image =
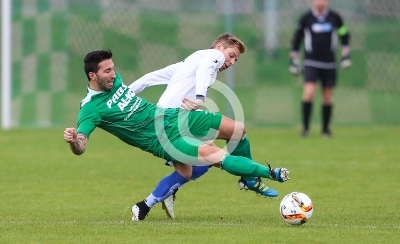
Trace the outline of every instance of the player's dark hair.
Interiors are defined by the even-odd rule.
[[[237,46],[241,54],[243,54],[246,50],[246,46],[240,39],[233,35],[228,33],[223,33],[213,42],[211,48],[214,48],[218,43],[222,43],[222,45],[226,48],[233,46]]]
[[[112,53],[110,49],[106,49],[108,50],[101,50],[93,51],[88,53],[83,60],[84,62],[84,70],[88,80],[90,80],[89,73],[92,72],[96,73],[99,69],[99,63],[105,60],[113,58],[112,57]]]

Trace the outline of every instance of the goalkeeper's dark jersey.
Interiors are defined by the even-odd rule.
[[[299,20],[292,42],[292,51],[299,52],[301,44],[304,38],[304,65],[319,68],[336,68],[335,59],[335,52],[337,44],[337,37],[339,36],[342,46],[345,46],[349,44],[349,34],[340,15],[332,10],[327,10],[325,14],[318,15],[312,10],[305,13]]]

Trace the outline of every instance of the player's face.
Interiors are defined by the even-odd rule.
[[[320,12],[323,12],[327,6],[329,2],[329,0],[312,0],[312,3],[315,8]]]
[[[116,75],[115,74],[114,65],[113,60],[109,59],[103,61],[99,63],[99,70],[95,73],[88,73],[91,78],[91,88],[97,90],[104,91],[108,91],[112,89]]]
[[[229,47],[226,48],[221,45],[217,45],[217,49],[221,51],[224,55],[225,57],[225,61],[223,65],[219,70],[220,71],[226,70],[227,69],[233,65],[238,60],[240,56],[240,52],[238,47],[237,46],[233,46]]]

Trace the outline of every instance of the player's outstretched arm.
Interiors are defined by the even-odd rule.
[[[128,86],[128,87],[134,91],[136,95],[143,91],[144,90],[149,87],[157,85],[168,85],[172,77],[182,62],[180,62],[168,66],[162,69],[157,70],[146,74]]]
[[[68,143],[70,144],[70,148],[72,152],[76,155],[80,155],[84,153],[86,148],[87,142],[87,138],[84,134],[78,133],[77,133],[75,128],[66,128],[64,131],[64,140]]]

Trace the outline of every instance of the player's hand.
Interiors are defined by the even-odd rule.
[[[193,100],[188,98],[184,98],[182,101],[182,103],[181,107],[186,110],[194,110],[198,109],[203,105],[204,101],[200,99],[197,99]]]
[[[348,54],[344,55],[343,54],[340,62],[340,66],[345,69],[350,67],[352,64],[351,60],[350,59],[350,55]]]
[[[289,69],[292,74],[296,76],[300,75],[302,71],[300,66],[300,62],[298,58],[291,58],[290,60],[290,64]]]
[[[64,140],[68,143],[75,143],[77,138],[77,133],[75,128],[66,128],[64,131]]]

